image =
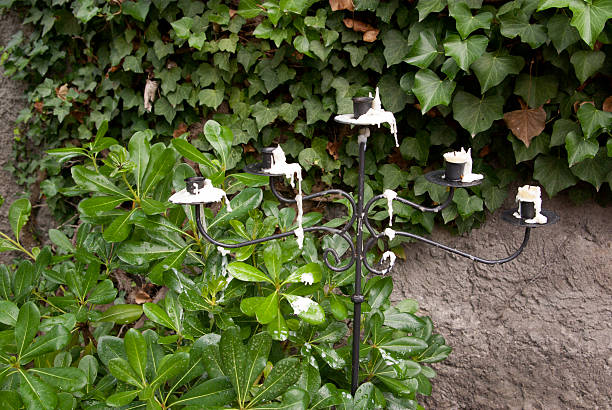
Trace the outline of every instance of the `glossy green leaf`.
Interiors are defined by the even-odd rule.
[[[251,403],[255,403],[264,402],[276,398],[282,394],[297,381],[300,375],[299,371],[300,367],[300,361],[296,358],[285,358],[276,363],[268,376],[265,380],[261,388],[256,394],[251,401]]]
[[[139,319],[143,312],[142,306],[133,304],[123,304],[119,305],[115,305],[110,307],[103,313],[98,320],[102,322],[113,322],[119,324],[126,324],[131,323]]]
[[[162,385],[164,383],[168,380],[183,374],[188,367],[190,358],[189,353],[185,352],[179,352],[177,353],[168,355],[163,357],[159,364],[159,365],[155,379],[150,383],[154,386]]]
[[[127,239],[131,231],[131,227],[132,223],[131,219],[137,209],[133,209],[132,211],[128,212],[123,212],[113,220],[109,226],[104,230],[103,237],[107,242],[112,243],[121,242]]]
[[[28,404],[28,409],[36,409],[53,410],[56,408],[58,401],[57,395],[51,386],[25,371],[21,370],[19,371],[20,377],[19,392],[21,396]]]
[[[305,297],[288,294],[284,294],[284,296],[291,305],[296,315],[306,322],[315,325],[324,323],[325,315],[323,308],[316,302],[311,299]]]
[[[145,380],[145,371],[147,359],[147,348],[145,338],[137,330],[132,328],[127,331],[124,338],[126,351],[129,364],[144,384]]]
[[[404,61],[423,69],[428,67],[438,55],[437,42],[435,35],[433,31],[421,31],[418,38],[413,44]]]
[[[6,300],[0,300],[0,323],[10,326],[15,326],[19,313],[19,309],[16,304],[10,301]]]
[[[222,334],[219,348],[221,360],[220,364],[225,374],[228,378],[236,393],[239,402],[241,402],[246,398],[247,392],[242,385],[242,381],[245,380],[245,366],[247,355],[247,350],[242,341],[239,328],[235,327],[231,327]]]
[[[29,345],[33,340],[37,333],[40,321],[40,313],[38,307],[32,302],[27,302],[20,308],[15,327],[15,340],[18,355],[21,356],[26,350]]]
[[[227,267],[228,273],[235,278],[239,280],[250,282],[261,282],[263,281],[273,283],[270,279],[265,273],[251,265],[247,264],[243,262],[231,262]]]
[[[154,303],[145,303],[143,306],[143,313],[150,319],[156,323],[173,330],[178,331],[175,327],[173,323],[167,313],[158,305]]]
[[[272,339],[269,333],[265,332],[261,332],[253,336],[250,340],[247,347],[247,359],[244,365],[243,379],[240,382],[244,390],[248,391],[266,367],[272,343]]]
[[[151,0],[138,0],[136,1],[130,1],[123,4],[121,9],[122,13],[130,16],[139,21],[144,22],[149,10],[151,4]]]
[[[15,237],[19,242],[20,233],[23,227],[27,222],[30,216],[31,210],[31,205],[29,200],[25,198],[21,198],[14,201],[11,205],[9,209],[8,216],[8,220]]]
[[[87,383],[87,378],[84,372],[80,369],[72,367],[57,367],[53,368],[33,368],[28,370],[29,373],[34,374],[41,378],[46,383],[60,390],[70,392],[77,391],[84,387]]]
[[[537,77],[526,74],[521,74],[516,80],[514,93],[522,97],[529,107],[536,108],[543,105],[553,98],[557,97],[558,81],[554,76],[543,76]]]
[[[263,251],[263,255],[264,261],[268,274],[273,281],[277,281],[280,275],[280,272],[282,268],[281,257],[281,250],[280,246],[277,241],[273,241],[266,246]]]
[[[375,389],[374,385],[370,382],[365,383],[361,384],[355,393],[354,398],[354,405],[353,409],[358,410],[365,410],[369,409],[374,408],[374,401]]]
[[[26,363],[39,356],[49,353],[59,351],[67,346],[70,340],[71,334],[63,325],[55,325],[50,331],[39,337],[25,349],[21,358],[24,363]]]
[[[290,274],[284,282],[287,283],[300,283],[309,284],[317,283],[321,281],[322,275],[323,270],[320,264],[315,262],[311,262],[299,268]]]
[[[108,363],[108,369],[113,376],[118,380],[140,388],[144,387],[140,380],[139,381],[139,377],[129,364],[127,360],[120,358],[112,358]]]
[[[109,179],[103,175],[90,170],[80,165],[71,168],[72,176],[75,182],[84,189],[94,192],[100,192],[125,198],[127,200],[131,199],[128,193],[123,189],[118,187]]]
[[[212,120],[208,120],[204,126],[204,135],[207,141],[210,143],[221,159],[222,164],[227,164],[234,137],[232,132],[228,128],[220,126],[220,124]]]
[[[195,406],[198,408],[209,408],[220,407],[228,404],[235,399],[236,393],[232,385],[226,377],[220,377],[207,380],[191,388],[176,401],[171,405]]]
[[[278,312],[278,305],[279,301],[278,296],[278,292],[274,291],[264,298],[260,305],[258,305],[255,311],[255,314],[258,322],[262,324],[267,324],[273,321],[276,316]]]
[[[119,407],[127,405],[132,402],[139,392],[138,390],[129,390],[115,393],[108,397],[105,403],[113,407]]]

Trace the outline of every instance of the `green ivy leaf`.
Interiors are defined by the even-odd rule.
[[[576,28],[570,25],[570,19],[562,13],[560,13],[551,17],[547,23],[547,27],[548,35],[552,41],[553,44],[559,54],[569,46],[580,40],[580,35],[576,29]]]
[[[582,180],[589,182],[591,184],[599,191],[602,183],[606,180],[606,176],[612,171],[612,160],[606,157],[604,148],[602,147],[595,158],[588,158],[571,167],[571,172]]]
[[[190,30],[193,25],[194,20],[189,17],[184,17],[180,19],[171,23],[171,25],[175,32],[177,37],[181,39],[188,39],[190,36]]]
[[[499,84],[510,74],[518,74],[522,69],[524,65],[524,61],[522,57],[518,56],[511,56],[504,52],[496,53],[486,53],[476,60],[471,67],[479,81],[481,88],[483,94],[491,88]]]
[[[441,11],[445,8],[447,4],[447,0],[419,0],[419,1],[416,7],[419,13],[419,21],[423,20],[431,13],[436,13]]]
[[[456,85],[455,82],[448,80],[440,80],[438,76],[432,71],[428,69],[421,69],[415,76],[415,81],[413,89],[414,94],[418,99],[421,105],[421,113],[423,114],[438,105],[448,106],[451,100],[451,97]]]
[[[564,145],[566,140],[566,136],[571,132],[573,132],[577,135],[582,135],[582,132],[580,126],[577,122],[571,120],[565,119],[559,119],[553,123],[553,131],[551,136],[550,147]]]
[[[558,81],[556,77],[548,75],[549,76],[531,77],[527,74],[522,74],[516,79],[514,93],[522,97],[529,107],[536,108],[541,106],[551,99],[557,97]]]
[[[503,97],[499,95],[494,95],[480,99],[470,94],[460,90],[455,96],[453,100],[453,116],[461,125],[465,129],[474,137],[478,133],[489,129],[494,121],[502,118],[504,101]]]
[[[148,13],[151,4],[151,0],[137,0],[135,1],[126,1],[122,3],[121,9],[122,13],[130,16],[139,21],[144,22]]]
[[[448,35],[444,42],[445,55],[452,57],[460,68],[464,71],[468,72],[471,64],[477,59],[482,56],[485,51],[489,41],[487,37],[479,35],[475,35],[463,40],[457,35]]]
[[[597,137],[601,130],[608,130],[612,129],[612,113],[596,109],[594,105],[590,103],[586,103],[581,105],[577,112],[577,116],[580,122],[580,124],[586,138]]]
[[[457,206],[458,211],[462,218],[465,219],[472,215],[473,213],[483,211],[483,206],[484,202],[481,198],[475,195],[470,195],[464,188],[460,188],[455,191],[453,201]]]
[[[598,37],[603,30],[607,20],[612,17],[612,0],[594,0],[590,2],[579,0],[573,0],[569,2],[569,7],[573,14],[571,22],[572,26],[576,27],[582,39],[592,48],[593,48]]]
[[[473,15],[467,3],[454,1],[449,4],[449,13],[455,20],[457,30],[463,39],[466,39],[472,32],[481,28],[485,29],[489,29],[493,16],[490,12],[481,12],[474,16]]]
[[[257,2],[253,0],[240,0],[237,12],[237,14],[246,19],[256,18],[260,13],[264,12]]]
[[[574,132],[567,133],[565,145],[568,155],[568,162],[570,167],[588,158],[594,158],[597,154],[599,149],[599,145],[596,139],[587,139]]]
[[[425,31],[421,31],[418,38],[414,43],[404,61],[423,69],[428,67],[438,55],[437,46],[437,42],[435,34],[432,29]]]
[[[550,197],[555,195],[562,190],[571,186],[577,182],[576,178],[570,170],[566,160],[550,156],[538,156],[535,161],[533,178],[540,182]]]
[[[401,88],[397,81],[397,77],[391,74],[384,74],[377,85],[380,90],[380,97],[384,108],[389,111],[397,113],[403,110],[408,102],[408,96]]]
[[[530,24],[529,21],[530,17],[523,10],[514,10],[500,17],[500,31],[503,36],[510,38],[514,38],[519,35],[522,41],[523,42],[529,44],[533,50],[539,47],[547,41],[548,37],[545,26],[538,24]]]
[[[589,51],[581,50],[572,54],[570,61],[573,67],[577,77],[582,83],[602,68],[606,57],[605,53],[601,51]]]
[[[384,45],[384,56],[387,63],[387,67],[397,64],[403,61],[410,49],[405,38],[400,31],[391,29],[382,36],[382,40]]]

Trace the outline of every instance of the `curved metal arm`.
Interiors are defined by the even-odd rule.
[[[406,232],[399,231],[395,231],[396,236],[402,236],[411,238],[428,244],[469,259],[475,262],[492,265],[505,263],[511,261],[519,256],[523,251],[527,244],[530,237],[530,232],[531,228],[527,227],[524,236],[522,243],[516,251],[507,257],[499,259],[486,259],[475,256],[463,251],[459,250],[418,235]],[[380,234],[371,237],[364,246],[364,253],[367,253],[374,245],[378,239],[382,239],[387,236]],[[364,257],[364,264],[373,274],[384,274],[389,270],[379,270],[370,266]]]
[[[349,202],[351,206],[352,216],[348,222],[344,226],[342,230],[343,233],[348,231],[348,230],[354,223],[357,216],[356,208],[356,204],[352,196],[348,193],[342,190],[335,189],[331,189],[304,196],[303,196],[302,200],[308,200],[327,195],[333,194],[337,194],[342,196],[346,198]],[[287,203],[296,203],[295,199],[286,198],[279,193],[274,185],[274,181],[280,177],[272,176],[270,178],[270,188],[275,197],[282,202]]]
[[[226,243],[216,240],[209,235],[205,228],[201,218],[202,212],[201,213],[202,205],[200,204],[195,206],[195,217],[198,230],[203,237],[209,242],[217,246],[232,249],[248,246],[286,237],[295,235],[294,231],[285,232],[265,237],[233,244]],[[334,256],[335,264],[339,264],[341,260],[340,257],[334,249],[328,248],[324,249],[323,255],[325,264],[333,271],[340,272],[347,270],[351,267],[355,260],[355,250],[354,245],[349,236],[344,231],[333,228],[321,226],[304,228],[304,233],[308,232],[321,231],[341,236],[350,245],[350,259],[347,265],[339,267],[332,265],[329,261],[327,257],[330,252]]]
[[[451,203],[454,195],[455,189],[454,187],[450,187],[449,194],[445,201],[438,205],[434,207],[426,207],[403,198],[399,197],[394,198],[393,200],[404,204],[412,207],[422,212],[438,212],[449,206]],[[372,235],[377,236],[378,234],[374,228],[371,225],[368,217],[370,208],[373,204],[379,200],[384,198],[384,195],[378,195],[370,199],[366,205],[364,209],[364,222],[368,230]]]

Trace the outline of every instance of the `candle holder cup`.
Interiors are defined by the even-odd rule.
[[[205,178],[200,176],[196,176],[194,177],[190,177],[185,179],[187,192],[188,191],[191,195],[196,194],[198,190],[204,188]]]
[[[365,114],[372,108],[373,97],[355,97],[351,100],[353,100],[353,104],[354,118],[356,119]]]
[[[533,202],[523,201],[519,201],[519,208],[518,210],[521,217],[521,218],[526,219],[530,219],[534,218],[536,214],[535,209],[535,203]]]
[[[445,174],[445,179],[451,181],[460,181],[463,174],[465,163],[460,163],[450,162],[446,161]]]

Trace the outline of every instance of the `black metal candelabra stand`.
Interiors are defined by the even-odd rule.
[[[355,262],[355,272],[354,293],[351,297],[354,307],[352,330],[352,370],[351,391],[354,396],[359,384],[359,352],[361,320],[361,304],[365,301],[361,291],[362,265],[372,274],[380,275],[389,272],[391,266],[384,268],[375,268],[368,263],[366,255],[379,240],[385,240],[385,246],[388,250],[388,235],[378,232],[372,226],[368,217],[369,212],[376,202],[384,198],[384,195],[373,196],[364,207],[364,193],[366,138],[359,138],[359,180],[356,203],[351,194],[339,189],[332,189],[303,196],[302,201],[333,194],[347,198],[352,216],[341,229],[322,226],[304,227],[303,232],[321,232],[339,235],[349,244],[348,261],[342,265],[342,257],[332,248],[323,249],[323,261],[330,270],[337,272],[347,271]],[[529,239],[531,228],[538,227],[554,223],[558,220],[558,216],[551,211],[543,210],[542,214],[548,217],[547,224],[526,223],[524,218],[519,219],[513,215],[514,210],[503,211],[502,218],[513,225],[525,228],[524,238],[518,249],[509,256],[499,259],[484,259],[415,234],[401,231],[394,231],[396,236],[411,238],[483,264],[499,264],[508,262],[520,255],[525,248]],[[448,197],[442,204],[432,207],[426,207],[399,197],[392,199],[423,212],[439,212],[451,204],[455,189],[479,185],[483,180],[471,182],[451,181],[444,178],[444,170],[427,173],[425,177],[430,182],[449,187]],[[278,200],[286,204],[296,203],[295,199],[286,198],[276,190],[275,183],[284,179],[284,175],[274,174],[267,171],[271,166],[272,148],[265,148],[262,153],[263,162],[245,167],[245,171],[252,174],[270,176],[270,190]],[[195,213],[198,230],[204,238],[212,244],[226,248],[238,248],[296,235],[294,231],[286,232],[234,244],[224,243],[216,240],[209,235],[202,221],[202,204],[198,204],[195,209]],[[369,125],[360,128],[360,136],[370,135]],[[364,224],[371,237],[366,241],[363,240]],[[353,235],[355,243],[349,233],[349,229],[356,223]],[[328,259],[330,253],[333,257],[333,263]]]

